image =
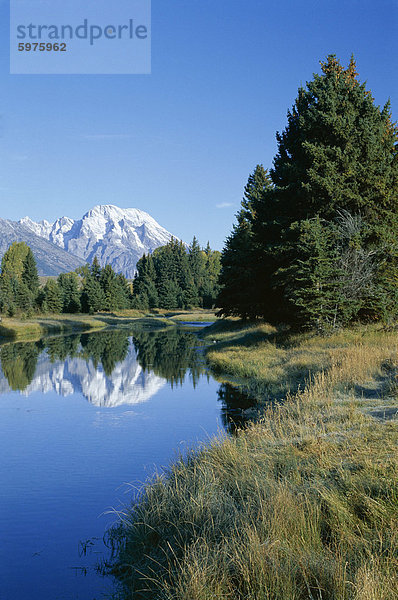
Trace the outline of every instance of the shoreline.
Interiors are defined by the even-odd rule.
[[[380,597],[391,600],[398,591],[396,582],[398,525],[398,458],[396,454],[398,440],[397,413],[398,340],[396,330],[389,331],[379,326],[360,326],[335,332],[327,338],[312,334],[291,334],[285,329],[279,330],[264,323],[245,323],[231,320],[219,322],[204,330],[201,337],[208,342],[207,355],[211,367],[223,377],[240,377],[264,399],[261,419],[236,435],[214,440],[173,463],[164,474],[145,484],[138,503],[125,509],[119,526],[108,534],[118,550],[118,556],[110,571],[126,585],[126,597],[183,600],[189,599],[288,598],[366,599]],[[279,398],[276,403],[267,402],[274,398],[279,386]]]
[[[15,341],[28,341],[37,340],[47,335],[70,334],[68,333],[96,331],[111,327],[129,327],[134,324],[152,328],[175,326],[186,320],[198,322],[209,320],[209,316],[214,316],[214,312],[205,310],[195,309],[191,311],[173,311],[159,310],[149,313],[145,311],[131,310],[126,310],[115,313],[99,313],[92,315],[82,313],[72,314],[53,314],[39,315],[29,318],[23,319],[3,317],[0,322],[0,344]]]

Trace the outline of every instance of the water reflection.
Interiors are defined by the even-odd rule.
[[[222,383],[218,391],[218,398],[222,404],[221,411],[221,417],[224,426],[229,433],[234,433],[239,429],[245,428],[248,422],[257,416],[256,401],[243,392],[238,388],[226,383]]]
[[[1,364],[4,376],[11,390],[18,390],[22,391],[26,389],[32,381],[36,370],[38,357],[41,351],[37,343],[16,343],[5,346],[1,349],[0,354]],[[2,386],[0,381],[0,391],[3,391]]]
[[[100,598],[112,585],[112,581],[97,580],[96,566],[109,552],[102,545],[103,532],[115,521],[107,509],[111,506],[121,507],[127,499],[120,487],[123,482],[141,482],[175,458],[175,449],[182,451],[218,433],[221,420],[229,431],[244,425],[248,404],[244,396],[225,384],[220,385],[208,371],[203,354],[203,346],[196,332],[179,327],[160,331],[116,330],[51,337],[34,342],[19,342],[0,346],[0,401],[1,417],[0,450],[2,457],[0,468],[3,491],[0,500],[0,529],[2,533],[0,575],[8,600],[24,600],[37,586],[37,598],[57,598],[61,589],[65,598]]]
[[[65,396],[75,393],[82,393],[89,402],[98,406],[118,406],[124,404],[134,404],[146,401],[168,382],[173,386],[181,385],[188,374],[194,386],[205,370],[202,357],[197,351],[198,339],[194,334],[177,330],[156,332],[140,331],[132,333],[127,331],[111,331],[55,337],[41,340],[37,342],[21,342],[3,346],[0,350],[1,371],[0,376],[0,393],[18,390],[27,395],[36,392],[53,392]]]
[[[187,375],[195,388],[201,376],[208,375],[199,339],[194,333],[181,329],[174,329],[165,331],[110,331],[54,337],[34,342],[18,342],[0,347],[1,370],[0,375],[0,394],[18,390],[27,396],[35,392],[47,393],[54,392],[64,397],[79,392],[93,405],[105,407],[114,407],[126,404],[130,405],[145,402],[153,396],[168,382],[172,387],[182,385]],[[245,426],[246,422],[253,417],[254,401],[250,399],[236,387],[223,383],[218,390],[218,398],[221,403],[221,415],[224,426],[230,433]]]
[[[163,331],[148,335],[145,331],[134,334],[133,339],[137,354],[137,359],[145,372],[153,371],[157,375],[164,378],[173,385],[182,385],[187,372],[195,388],[195,386],[200,376],[205,372],[204,363],[202,356],[198,350],[200,348],[197,336],[191,333],[183,333],[178,329],[174,329],[170,331]]]

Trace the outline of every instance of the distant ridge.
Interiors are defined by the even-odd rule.
[[[84,264],[83,260],[67,252],[51,242],[37,235],[30,229],[22,224],[0,218],[0,260],[10,245],[11,243],[25,241],[30,247],[35,257],[37,263],[39,275],[57,275],[62,272],[69,272]]]

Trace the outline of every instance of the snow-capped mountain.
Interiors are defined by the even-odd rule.
[[[110,264],[116,272],[121,272],[128,277],[134,276],[137,261],[145,253],[150,253],[157,248],[168,243],[174,236],[160,225],[147,213],[138,209],[122,209],[112,205],[99,205],[88,211],[80,220],[74,220],[68,217],[61,217],[53,223],[44,220],[38,223],[34,222],[28,217],[21,219],[19,223],[37,235],[51,242],[74,256],[91,263],[96,255],[101,265]]]
[[[136,351],[131,341],[129,351],[124,361],[117,364],[110,376],[105,375],[102,365],[95,366],[92,360],[86,360],[82,358],[68,358],[64,361],[58,360],[52,362],[45,351],[40,355],[32,381],[21,394],[28,396],[36,392],[47,393],[51,392],[63,396],[68,396],[76,393],[83,395],[92,405],[104,407],[114,407],[122,405],[132,405],[142,403],[147,401],[166,385],[167,381],[151,372],[145,372],[139,364]],[[6,378],[0,368],[0,394],[9,393],[11,389]]]
[[[0,260],[12,242],[24,242],[28,244],[34,254],[36,261],[39,275],[50,275],[55,276],[63,272],[73,271],[86,262],[82,259],[74,256],[51,242],[45,237],[36,233],[39,229],[32,226],[25,226],[22,222],[18,222],[2,219],[0,217]]]

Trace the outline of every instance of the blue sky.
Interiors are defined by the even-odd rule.
[[[285,127],[287,110],[293,103],[299,85],[309,80],[327,54],[335,52],[345,65],[354,52],[361,80],[367,80],[378,105],[391,98],[394,117],[397,118],[396,51],[394,42],[398,37],[398,4],[396,0],[337,0],[333,2],[309,0],[152,0],[152,75],[9,75],[9,51],[8,2],[0,0],[0,133],[0,218],[18,219],[27,214],[37,220],[44,218],[51,220],[63,215],[78,218],[95,204],[115,204],[122,207],[136,207],[147,211],[172,233],[188,241],[196,234],[202,243],[220,249],[231,228],[249,174],[258,162],[269,168],[276,151],[275,132]]]

